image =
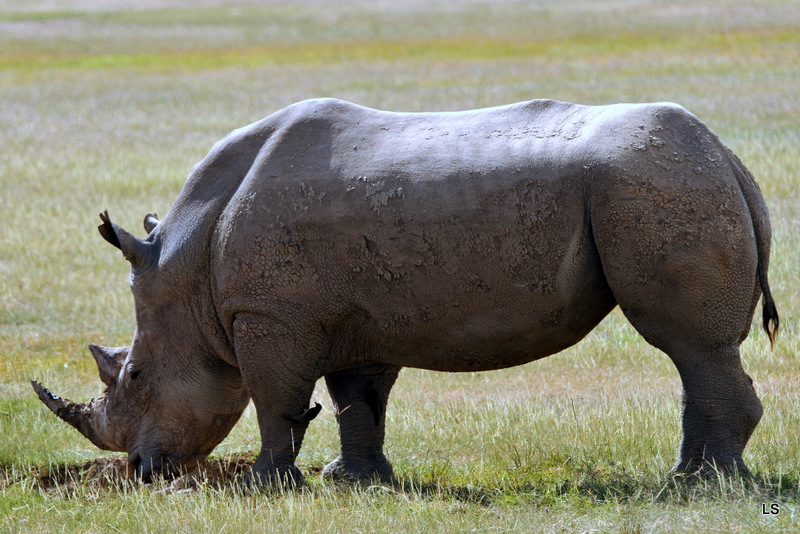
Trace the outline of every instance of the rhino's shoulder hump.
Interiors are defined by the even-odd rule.
[[[349,121],[356,122],[369,115],[386,113],[349,102],[333,98],[317,98],[302,101],[289,106],[268,117],[264,121],[270,121],[280,128],[286,128],[296,124],[322,121],[331,123],[342,121]]]
[[[237,153],[246,147],[252,151],[268,140],[272,134],[279,130],[291,129],[292,125],[306,123],[312,120],[334,120],[339,117],[355,113],[373,111],[361,106],[333,98],[320,98],[301,101],[281,109],[262,119],[242,127],[233,130],[220,140],[215,143],[205,158],[197,166],[201,166],[206,162],[217,158],[224,154],[233,152]]]

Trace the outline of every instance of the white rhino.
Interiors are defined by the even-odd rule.
[[[330,99],[300,102],[227,136],[194,168],[172,208],[161,223],[151,214],[145,219],[146,239],[135,238],[102,215],[101,234],[130,261],[137,325],[131,346],[112,349],[90,345],[107,389],[103,396],[77,405],[33,384],[42,402],[101,448],[128,452],[130,466],[143,478],[187,468],[204,459],[232,428],[251,398],[256,408],[262,443],[251,477],[264,484],[304,481],[294,462],[308,425],[320,408],[308,406],[317,379],[325,377],[340,427],[341,455],[323,471],[341,479],[392,478],[392,468],[383,451],[386,400],[402,366],[443,371],[483,371],[518,365],[556,353],[578,342],[617,305],[646,341],[670,355],[683,380],[683,435],[674,472],[691,473],[715,467],[727,472],[748,473],[741,455],[763,408],[740,361],[739,346],[748,334],[755,307],[763,294],[763,325],[772,343],[779,321],[767,278],[771,234],[768,212],[755,180],[735,155],[697,118],[676,104],[585,106],[542,100],[456,113],[390,113]]]

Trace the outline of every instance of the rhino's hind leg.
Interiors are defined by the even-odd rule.
[[[703,466],[703,458],[705,446],[705,434],[703,424],[697,413],[694,402],[690,400],[685,389],[682,396],[681,416],[682,426],[682,437],[676,462],[672,470],[673,474],[693,474]]]
[[[746,311],[740,314],[742,318],[735,321],[719,316],[713,318],[718,324],[709,326],[709,319],[694,321],[690,312],[678,313],[692,308],[676,306],[666,311],[658,309],[656,313],[623,308],[631,323],[652,344],[668,354],[679,372],[683,387],[681,416],[683,434],[673,473],[720,472],[730,474],[747,475],[748,471],[742,459],[742,453],[762,414],[762,407],[751,380],[742,367],[739,346],[747,331]],[[712,334],[703,329],[715,327]],[[727,329],[721,326],[728,322]],[[727,343],[721,342],[727,336]]]
[[[748,334],[761,290],[759,269],[766,268],[767,249],[760,250],[753,230],[769,222],[754,217],[765,217],[766,209],[749,210],[736,177],[726,165],[707,166],[708,157],[725,161],[728,155],[713,138],[673,138],[682,129],[663,128],[666,146],[646,156],[629,153],[632,158],[644,158],[624,168],[607,168],[608,174],[599,175],[591,210],[593,234],[608,284],[625,316],[648,342],[668,354],[678,370],[683,383],[682,436],[675,472],[714,471],[747,474],[741,454],[762,413],[761,404],[742,365],[739,347]],[[652,160],[687,146],[687,142],[704,146],[667,166],[669,174]],[[682,117],[663,115],[660,120],[677,120],[676,125],[684,124]]]
[[[719,328],[712,337],[703,332],[704,323],[691,321],[691,313],[676,313],[671,317],[665,313],[652,314],[623,308],[632,324],[652,344],[668,354],[679,372],[683,386],[681,415],[683,434],[673,472],[685,474],[719,472],[735,475],[747,475],[748,471],[742,459],[742,453],[762,414],[762,407],[751,380],[742,367],[739,346],[746,330],[741,321],[732,322],[728,336],[720,335],[725,331]],[[729,337],[728,343],[717,342],[722,337]]]
[[[393,479],[392,468],[383,451],[385,431],[385,412],[390,390],[398,376],[400,368],[387,365],[374,365],[330,374],[325,377],[328,389],[335,406],[336,416],[340,427],[341,451],[340,456],[324,469],[323,476],[337,480],[354,481],[377,479],[387,483]]]
[[[726,349],[719,349],[701,359],[696,358],[689,362],[675,361],[683,381],[683,438],[674,472],[687,473],[721,472],[733,475],[750,475],[742,459],[743,451],[763,412],[761,403],[752,385],[752,381],[741,366],[738,347],[730,347]]]

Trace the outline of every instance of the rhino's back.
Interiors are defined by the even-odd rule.
[[[626,141],[617,142],[607,120],[626,113],[627,107],[588,107],[548,100],[534,101],[480,110],[445,113],[398,113],[379,111],[336,100],[323,99],[296,104],[252,128],[271,128],[270,134],[226,211],[236,213],[255,208],[260,211],[259,220],[268,224],[277,217],[284,221],[340,227],[350,217],[358,225],[394,223],[401,211],[404,218],[420,221],[433,219],[509,223],[508,215],[497,211],[523,204],[534,211],[551,210],[553,202],[579,204],[584,196],[587,172],[591,164]]]
[[[398,113],[375,110],[336,100],[325,99],[304,102],[288,108],[279,120],[284,124],[269,148],[269,157],[263,161],[265,172],[260,172],[259,179],[276,178],[288,183],[311,178],[319,172],[324,180],[336,178],[342,181],[442,181],[454,176],[463,180],[471,176],[497,176],[509,167],[536,167],[542,170],[573,161],[571,153],[580,148],[582,138],[593,135],[599,109],[549,100],[540,100],[487,109],[441,113]]]

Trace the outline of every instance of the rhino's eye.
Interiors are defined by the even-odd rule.
[[[141,373],[141,370],[131,371],[130,376],[131,380],[136,380],[140,377]]]

